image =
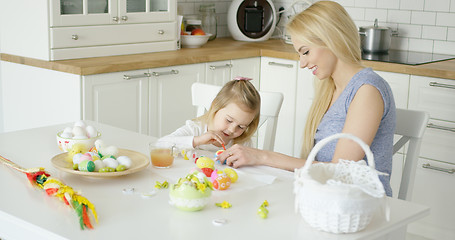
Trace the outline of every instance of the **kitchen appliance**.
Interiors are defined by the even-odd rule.
[[[384,62],[396,63],[410,65],[417,65],[434,62],[447,60],[451,59],[455,59],[455,55],[450,55],[430,53],[410,51],[392,50],[392,49],[387,52],[381,52],[377,53],[369,52],[362,52],[362,59],[366,60],[370,60]]]
[[[388,27],[382,27],[378,26],[378,21],[376,18],[373,26],[359,27],[359,31],[361,42],[361,46],[363,51],[368,52],[387,52],[389,49],[391,41],[391,36],[398,36],[398,32],[392,30]]]
[[[228,28],[231,35],[235,40],[246,41],[263,41],[268,40],[275,30],[276,20],[276,10],[271,0],[233,0],[228,10]]]

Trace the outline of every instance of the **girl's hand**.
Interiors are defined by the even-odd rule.
[[[193,140],[193,147],[196,147],[201,145],[212,144],[218,147],[221,147],[224,143],[225,145],[224,141],[219,135],[212,131],[209,131],[203,134],[204,135],[194,137]]]
[[[252,148],[237,144],[235,144],[230,148],[225,151],[218,156],[216,160],[218,160],[222,163],[226,163],[229,166],[236,168],[243,166],[252,165],[259,165],[263,164],[263,161],[266,157],[267,152],[258,149]]]

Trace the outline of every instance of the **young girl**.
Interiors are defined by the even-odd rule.
[[[226,83],[214,99],[208,112],[201,116],[193,120],[187,120],[185,125],[168,135],[159,139],[159,141],[166,141],[175,143],[180,148],[195,148],[212,151],[217,151],[224,146],[227,148],[235,144],[239,144],[252,147],[251,137],[257,129],[259,123],[260,109],[260,96],[258,92],[249,80],[249,78],[238,77],[233,80]]]
[[[378,171],[390,174],[392,166],[393,137],[395,128],[395,103],[391,89],[387,82],[383,79],[370,68],[362,67],[361,58],[360,40],[357,28],[345,9],[339,4],[333,1],[317,1],[305,10],[292,18],[287,25],[287,31],[291,36],[294,47],[300,58],[300,67],[310,69],[317,80],[315,96],[308,117],[305,128],[301,159],[274,152],[266,151],[236,145],[219,155],[218,160],[235,167],[246,165],[267,165],[292,171],[303,166],[310,151],[317,142],[333,134],[342,132],[352,134],[360,138],[369,145],[375,157],[375,166]],[[320,162],[336,162],[340,159],[359,160],[364,158],[365,154],[359,145],[347,139],[341,139],[336,142],[331,142],[323,147],[316,156],[316,160]],[[388,196],[392,195],[390,184],[390,175],[380,177]]]

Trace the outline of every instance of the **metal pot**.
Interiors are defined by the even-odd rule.
[[[360,27],[359,32],[361,40],[361,47],[364,52],[387,52],[389,49],[391,41],[391,36],[398,36],[398,31],[393,31],[388,27],[378,27],[378,19],[375,19],[374,26]]]

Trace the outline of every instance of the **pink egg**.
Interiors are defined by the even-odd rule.
[[[81,162],[85,160],[93,161],[92,160],[92,156],[88,153],[86,153],[82,155],[79,160]]]

